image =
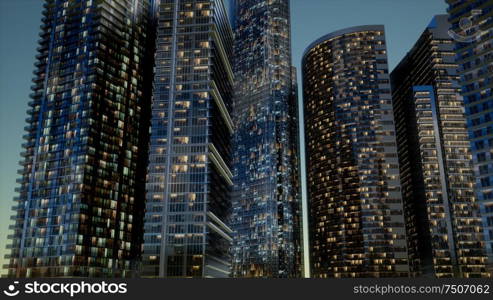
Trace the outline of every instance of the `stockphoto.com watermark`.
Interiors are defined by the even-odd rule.
[[[459,20],[458,30],[452,30],[452,29],[448,31],[449,36],[458,42],[466,43],[470,43],[480,39],[483,33],[480,29],[479,18],[483,15],[483,11],[480,9],[476,9],[471,11],[471,15],[467,17],[464,17]]]
[[[64,295],[72,297],[81,294],[87,295],[88,294],[127,294],[127,283],[109,283],[104,281],[100,282],[87,282],[83,281],[79,282],[49,282],[51,283],[37,281],[22,283],[15,281],[11,284],[9,284],[7,288],[3,290],[3,295],[13,297],[24,294],[25,295],[45,294],[60,295]]]

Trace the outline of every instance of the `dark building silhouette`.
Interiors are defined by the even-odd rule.
[[[436,15],[414,46],[391,74],[391,79],[403,194],[406,211],[411,268],[415,276],[457,277],[480,277],[486,275],[482,224],[479,214],[479,207],[474,194],[474,177],[471,152],[464,113],[464,105],[458,82],[457,66],[455,62],[454,41],[448,34],[449,25],[446,15]]]

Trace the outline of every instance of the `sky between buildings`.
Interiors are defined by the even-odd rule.
[[[35,52],[37,44],[43,0],[0,0],[0,268],[5,263],[4,259],[6,240],[11,213],[10,208],[14,204],[12,199],[15,195],[17,172],[19,165],[23,131],[29,99]],[[298,69],[298,80],[300,88],[299,102],[302,103],[302,95],[300,66],[302,53],[311,42],[326,34],[343,28],[361,25],[378,24],[385,24],[390,72],[414,44],[434,15],[446,13],[446,5],[444,0],[297,0],[291,0],[292,32],[293,63]],[[304,163],[304,150],[302,146],[302,161]],[[303,171],[302,176],[304,181],[305,172]],[[302,193],[305,199],[306,193]]]

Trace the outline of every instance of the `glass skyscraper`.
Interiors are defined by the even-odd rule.
[[[158,0],[155,4],[155,18],[157,25],[155,71],[146,204],[144,246],[142,277],[226,277],[230,275],[230,248],[232,239],[231,230],[228,225],[230,220],[232,179],[231,152],[231,138],[234,126],[231,118],[233,77],[232,66],[233,35],[223,0]]]
[[[460,82],[466,108],[467,124],[471,141],[478,200],[480,204],[485,234],[487,253],[489,257],[489,269],[493,274],[493,127],[492,123],[493,117],[493,94],[492,87],[493,61],[493,51],[491,47],[493,36],[493,24],[490,12],[493,8],[493,2],[489,0],[447,0],[449,7],[448,12],[451,25],[450,34],[456,41],[456,57],[459,68]]]
[[[234,137],[234,162],[233,166],[234,180],[232,228],[234,233],[232,276],[237,277],[301,277],[301,206],[299,186],[298,147],[298,111],[295,87],[294,69],[291,65],[290,13],[289,0],[236,0],[235,4],[235,25],[234,70],[236,83],[235,88],[233,119],[236,131]]]
[[[486,258],[484,248],[482,223],[479,214],[479,207],[474,194],[475,179],[472,164],[472,158],[465,120],[463,99],[460,95],[459,78],[455,61],[454,41],[448,34],[449,24],[446,15],[439,15],[434,18],[413,47],[391,74],[391,79],[402,185],[405,207],[411,270],[415,276],[454,277],[482,277],[488,275],[485,268]]]
[[[12,221],[7,269],[9,277],[129,277],[135,274],[141,253],[145,188],[145,161],[148,139],[148,117],[150,104],[149,81],[153,66],[149,61],[148,16],[149,2],[144,0],[96,1],[45,0],[38,51],[28,113],[21,173]]]
[[[403,201],[401,191],[394,120],[389,78],[384,27],[380,25],[369,25],[343,29],[324,36],[311,44],[304,53],[302,64],[303,76],[308,201],[309,207],[310,249],[312,278],[393,277],[409,277],[408,256]]]

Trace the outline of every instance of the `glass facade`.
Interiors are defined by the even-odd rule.
[[[475,180],[472,165],[472,158],[465,120],[463,99],[460,95],[459,78],[455,61],[454,42],[448,34],[449,24],[446,15],[437,15],[431,22],[412,49],[391,74],[391,78],[402,184],[408,230],[408,241],[410,256],[410,263],[414,276],[459,277],[480,277],[488,275],[485,268],[486,258],[484,250],[482,222],[479,213],[479,206],[475,198],[474,191]]]
[[[234,137],[234,162],[233,166],[234,180],[232,229],[234,233],[232,276],[237,277],[301,277],[301,204],[299,187],[298,146],[298,110],[295,84],[294,69],[291,65],[290,9],[288,0],[236,0],[235,5],[235,53],[234,70],[236,83],[233,118],[236,131]]]
[[[154,88],[152,108],[151,133],[147,187],[142,277],[226,277],[230,275],[230,262],[231,230],[228,226],[230,220],[232,179],[231,154],[231,136],[233,132],[233,124],[231,120],[233,76],[231,64],[233,36],[223,0],[163,0],[155,2],[155,17],[157,28]]]
[[[457,62],[459,66],[460,83],[462,87],[462,95],[465,101],[468,130],[471,143],[474,167],[476,178],[476,187],[477,197],[480,204],[486,243],[487,253],[489,257],[489,269],[493,274],[493,132],[492,117],[493,99],[492,84],[493,64],[492,60],[493,54],[492,48],[493,38],[493,19],[490,14],[493,9],[493,1],[483,0],[447,0],[449,7],[449,20],[451,24],[451,34],[457,39],[456,48]],[[468,23],[472,23],[472,27],[466,28]]]
[[[312,278],[394,277],[409,277],[408,256],[399,171],[392,102],[388,70],[384,27],[377,25],[348,28],[329,34],[311,44],[305,52],[302,63],[303,78],[307,175],[307,190],[308,194],[311,267]]]
[[[9,277],[88,277],[129,277],[134,275],[140,258],[143,225],[145,161],[148,139],[147,117],[150,100],[147,76],[153,71],[148,67],[148,2],[143,0],[104,1],[98,0],[76,1],[64,0],[45,0],[38,51],[27,121],[22,165],[20,183],[12,220],[7,268]]]

